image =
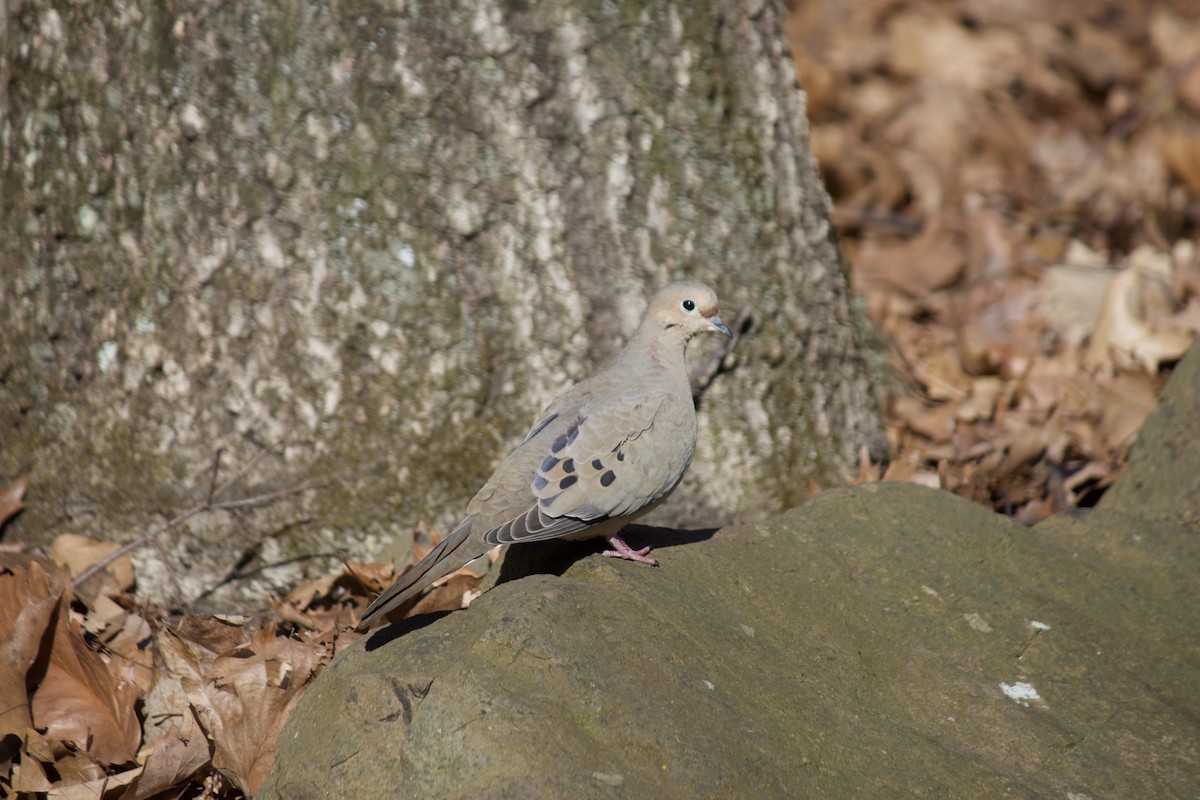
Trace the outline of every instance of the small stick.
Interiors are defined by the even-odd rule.
[[[207,511],[236,509],[260,506],[281,498],[313,489],[317,484],[313,482],[306,482],[295,486],[246,498],[216,502],[209,500],[188,510],[160,525],[141,537],[121,547],[77,576],[73,582],[73,586],[79,586],[119,558],[148,543],[158,543],[158,537],[163,533],[181,524],[192,517]],[[236,476],[210,494],[210,497],[218,495],[226,489]]]

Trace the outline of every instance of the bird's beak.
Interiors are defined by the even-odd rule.
[[[707,318],[710,326],[713,330],[722,333],[727,337],[732,338],[732,332],[728,326],[717,316]]]

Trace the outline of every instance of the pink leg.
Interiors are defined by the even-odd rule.
[[[601,552],[603,556],[619,558],[657,566],[659,562],[645,555],[652,549],[648,546],[638,550],[633,550],[618,534],[607,538],[613,549]]]

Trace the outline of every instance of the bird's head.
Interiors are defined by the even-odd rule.
[[[733,336],[731,331],[718,315],[718,300],[714,291],[704,284],[692,281],[682,281],[669,284],[656,293],[652,299],[646,313],[643,324],[650,323],[653,327],[678,333],[686,341],[696,334],[706,331],[717,331],[728,337]]]

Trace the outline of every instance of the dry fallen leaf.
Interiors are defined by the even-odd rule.
[[[52,541],[49,554],[54,561],[66,567],[74,578],[120,549],[121,544],[113,542],[102,542],[77,534],[61,534]],[[92,593],[113,595],[129,590],[134,584],[134,574],[131,557],[124,555],[106,566],[102,572],[86,581],[86,589]]]
[[[270,626],[254,631],[248,643],[220,655],[213,661],[209,676],[202,683],[186,678],[183,683],[193,708],[214,744],[213,766],[250,797],[262,784],[274,762],[275,743],[279,733],[305,688],[319,670],[327,656],[322,649],[290,639],[276,636]]]
[[[84,782],[69,782],[65,780],[54,786],[46,793],[47,800],[116,800],[124,796],[127,786],[135,780],[142,772],[142,767],[136,767],[111,775],[105,774]]]
[[[1172,302],[1169,289],[1169,258],[1154,260],[1146,259],[1116,274],[1108,284],[1099,318],[1085,356],[1086,364],[1090,367],[1110,374],[1118,369],[1127,371],[1140,369],[1156,374],[1161,363],[1179,359],[1191,345],[1192,335],[1172,326],[1169,308]]]
[[[119,765],[133,762],[142,735],[136,714],[137,686],[131,681],[113,677],[104,659],[87,646],[78,623],[69,618],[69,592],[61,596],[45,674],[34,693],[31,707],[35,726],[46,731],[48,737],[73,743],[79,750],[89,752],[105,765]]]
[[[965,265],[964,244],[951,234],[935,231],[910,240],[873,240],[864,243],[855,261],[855,276],[863,287],[885,286],[892,290],[916,297],[950,286],[958,280]]]
[[[109,597],[101,595],[94,598],[87,614],[81,622],[83,630],[92,635],[110,657],[109,666],[114,675],[123,679],[133,681],[138,687],[139,694],[143,696],[151,690],[156,674],[151,644],[153,635],[150,625],[142,616],[128,611]]]
[[[11,786],[17,796],[30,795],[48,791],[52,785],[43,764],[53,765],[56,759],[53,747],[42,735],[32,728],[25,730],[20,763],[13,765]]]
[[[0,741],[15,736],[19,741],[33,724],[26,687],[28,672],[37,659],[61,592],[61,576],[56,589],[46,567],[35,557],[17,554],[5,554],[0,560]]]
[[[29,476],[22,476],[0,492],[0,527],[1,529],[7,520],[21,511],[24,507],[23,498],[28,487],[29,481]]]
[[[195,719],[190,708],[185,708],[186,720],[186,733],[173,724],[156,740],[144,746],[139,753],[139,759],[143,764],[142,771],[131,784],[122,800],[147,800],[175,787],[181,786],[205,769],[211,758],[210,745]]]
[[[1140,429],[1145,419],[1154,408],[1157,401],[1157,393],[1151,379],[1143,373],[1122,374],[1103,388],[1103,414],[1100,428],[1105,449],[1115,451],[1129,446]]]

